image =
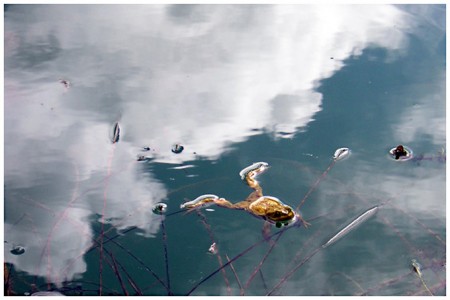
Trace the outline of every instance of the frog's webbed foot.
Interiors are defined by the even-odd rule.
[[[180,205],[181,210],[182,209],[187,209],[190,211],[189,212],[202,207],[206,207],[211,205],[215,203],[219,198],[218,196],[210,194],[206,194],[198,197],[192,201],[186,202]]]
[[[189,213],[197,209],[206,207],[214,204],[218,206],[229,208],[235,208],[235,206],[228,201],[223,198],[219,198],[218,196],[211,194],[207,194],[198,197],[192,201],[186,202],[180,205],[181,210],[182,209],[187,209]]]
[[[304,227],[307,228],[310,226],[311,226],[311,224],[303,219],[301,216],[298,216],[299,220]]]
[[[247,185],[262,195],[262,189],[256,179],[257,176],[265,171],[269,168],[269,164],[265,162],[256,162],[240,171],[239,175],[241,176],[241,179],[246,181]]]

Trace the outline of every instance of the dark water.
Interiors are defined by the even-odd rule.
[[[57,290],[66,295],[169,295],[241,295],[446,295],[445,85],[446,44],[445,5],[364,6],[244,6],[206,5],[140,6],[14,5],[5,7],[5,88],[4,121],[5,128],[4,235],[5,276],[9,280],[5,293],[21,295],[38,291]],[[252,191],[240,180],[239,171],[256,161],[266,161],[272,166],[259,180],[265,192],[296,208],[304,198],[300,211],[311,227],[271,228],[272,240],[263,240],[263,222],[242,211],[212,207],[199,213],[178,213],[180,204],[204,194],[215,194],[238,203]],[[326,248],[320,247],[354,219],[376,205],[377,213],[337,242]],[[415,157],[408,161],[394,161],[387,152],[400,143],[412,149]],[[340,146],[352,149],[349,158],[334,163],[332,157]],[[151,208],[160,201],[169,205],[165,216],[154,214]],[[413,258],[420,263],[423,283],[410,264]],[[118,143],[111,142],[116,121],[121,129]],[[216,256],[207,252],[213,240],[219,249]],[[178,155],[171,151],[175,143],[185,147]],[[147,157],[145,161],[136,161],[139,155]]]

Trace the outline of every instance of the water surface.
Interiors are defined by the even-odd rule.
[[[429,295],[410,262],[415,258],[422,266],[422,278],[434,295],[446,295],[445,118],[445,70],[446,56],[445,5],[324,5],[9,5],[5,7],[5,111],[4,254],[12,293],[21,295],[38,291],[57,290],[68,295],[128,294],[163,295],[185,295],[195,287],[191,295]],[[204,194],[215,194],[238,203],[252,191],[239,179],[239,171],[256,161],[267,161],[272,167],[259,178],[265,192],[296,208],[305,199],[300,212],[312,225],[308,228],[291,228],[259,244],[243,256],[238,255],[262,239],[263,222],[244,212],[212,207],[202,215],[178,213],[180,204]],[[321,246],[346,225],[373,206],[380,206],[376,214],[336,243],[322,250]],[[387,152],[400,143],[412,149],[416,158],[403,162],[392,160]],[[352,152],[347,159],[333,163],[332,156],[339,147],[349,147]],[[151,208],[160,201],[168,205],[167,217],[154,214]],[[118,143],[110,142],[116,122],[121,127]],[[205,281],[201,282],[229,260],[237,259]],[[184,151],[176,155],[171,150],[176,143],[184,146]],[[218,245],[218,255],[207,253],[213,241]],[[19,256],[9,252],[17,246],[25,247]],[[68,88],[60,80],[70,81]]]

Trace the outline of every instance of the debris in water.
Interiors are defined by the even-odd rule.
[[[113,144],[118,142],[119,141],[120,133],[120,129],[119,124],[117,121],[114,126],[112,141]]]
[[[142,155],[137,155],[137,161],[146,161],[151,159],[150,157]]]
[[[336,161],[341,160],[349,156],[350,152],[350,149],[345,147],[341,148],[340,148],[335,151],[333,158]]]
[[[217,254],[218,252],[218,250],[215,241],[210,247],[208,250],[209,253],[213,254]]]
[[[31,296],[65,296],[65,295],[57,291],[38,291],[40,292],[36,292],[30,295]]]
[[[64,85],[65,88],[68,89],[69,89],[71,85],[70,81],[62,79],[59,79],[59,82]]]
[[[412,264],[413,269],[417,274],[421,281],[424,287],[429,293],[432,296],[434,296],[432,292],[431,292],[426,284],[423,279],[421,270],[422,268],[420,264],[418,263],[416,259],[412,259],[411,262],[411,266]]]
[[[371,217],[377,212],[379,207],[375,206],[364,213],[354,220],[340,231],[324,244],[323,243],[322,248],[325,248],[336,242],[343,237],[367,220]]]
[[[421,270],[421,266],[417,261],[416,259],[412,259],[411,262],[411,266],[412,264],[413,269],[418,275],[420,278],[422,275]]]
[[[31,296],[64,296],[66,295],[59,293],[61,292],[55,291],[40,291],[42,292],[37,292],[30,295]]]
[[[14,246],[12,250],[9,252],[12,253],[14,255],[20,255],[24,253],[25,252],[25,248],[21,246]]]
[[[167,209],[167,205],[164,203],[159,203],[155,204],[155,205],[152,210],[155,214],[161,215],[165,213]]]
[[[184,147],[183,146],[179,144],[175,144],[172,148],[171,151],[176,154],[177,154],[181,153],[184,149]]]
[[[309,156],[314,158],[318,158],[318,156],[313,155],[315,154],[309,153],[301,153],[302,155]]]
[[[168,169],[172,169],[179,170],[189,168],[195,167],[195,165],[181,165],[179,166],[178,166],[170,168]]]
[[[404,161],[411,159],[413,157],[413,153],[411,149],[406,146],[400,145],[396,146],[398,147],[392,148],[389,152],[390,154],[395,160]]]

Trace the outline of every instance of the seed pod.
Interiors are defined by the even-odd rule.
[[[336,161],[341,160],[349,156],[350,154],[350,149],[345,147],[344,148],[340,148],[335,151],[333,158]]]
[[[171,151],[176,154],[177,154],[181,153],[184,149],[184,147],[183,146],[179,144],[175,144],[172,148]]]
[[[21,246],[14,246],[12,250],[9,252],[12,253],[14,255],[20,255],[24,253],[25,252],[25,248]]]
[[[152,210],[155,214],[161,215],[165,213],[167,209],[167,205],[164,203],[159,203],[155,204],[155,205]]]

